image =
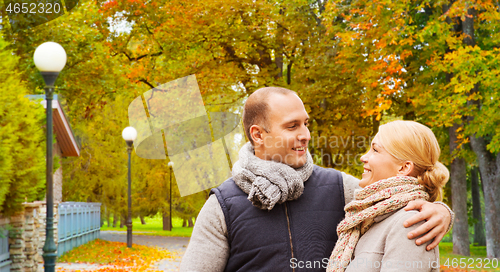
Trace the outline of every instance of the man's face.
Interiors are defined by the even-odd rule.
[[[263,131],[264,153],[264,159],[271,160],[284,163],[294,168],[298,168],[304,165],[307,159],[307,148],[310,137],[310,133],[308,127],[308,121],[309,117],[300,98],[294,94],[283,95],[281,94],[272,94],[269,98],[268,102],[269,108],[268,119],[270,127],[270,133]]]

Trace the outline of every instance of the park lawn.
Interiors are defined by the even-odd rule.
[[[441,271],[447,272],[456,271],[500,271],[500,260],[486,259],[486,246],[475,246],[471,245],[470,250],[471,256],[465,256],[453,254],[453,246],[451,242],[441,242],[439,245],[440,255],[440,259]],[[463,261],[462,266],[460,263],[461,259]],[[487,269],[486,266],[490,266]]]
[[[158,216],[153,217],[145,217],[146,225],[142,225],[140,219],[136,218],[132,219],[132,233],[135,235],[151,235],[162,236],[185,237],[190,237],[192,232],[193,227],[182,227],[183,220],[180,218],[173,217],[172,222],[173,227],[172,231],[163,231],[162,217]],[[108,230],[117,231],[121,231],[126,232],[127,229],[125,225],[123,228],[115,227],[108,227],[106,222],[101,228],[102,231],[110,231]]]

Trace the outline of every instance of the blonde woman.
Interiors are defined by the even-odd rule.
[[[364,165],[364,171],[360,184],[363,189],[356,192],[354,200],[345,206],[346,215],[344,220],[337,226],[338,240],[330,258],[327,271],[439,271],[439,251],[438,247],[427,252],[426,247],[429,243],[418,246],[411,240],[407,239],[408,229],[403,228],[403,222],[418,212],[402,210],[411,200],[421,199],[429,201],[441,200],[442,196],[442,188],[448,180],[449,173],[446,167],[438,161],[440,153],[440,149],[436,137],[428,127],[413,121],[395,121],[380,126],[379,131],[373,140],[369,152],[360,158]],[[424,222],[411,226],[415,229]]]

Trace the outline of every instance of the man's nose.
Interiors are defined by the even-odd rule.
[[[299,141],[310,141],[311,137],[310,132],[308,128],[309,127],[303,126],[298,136]]]

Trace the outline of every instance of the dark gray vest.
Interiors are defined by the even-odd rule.
[[[312,175],[304,184],[304,193],[296,200],[277,205],[270,211],[261,210],[253,206],[243,191],[236,185],[232,179],[227,180],[217,188],[212,189],[211,193],[215,194],[223,211],[228,231],[228,237],[230,248],[230,254],[225,271],[325,271],[328,260],[337,240],[336,228],[338,223],[344,218],[344,210],[345,203],[342,177],[339,171],[332,169],[326,169],[315,165]]]

